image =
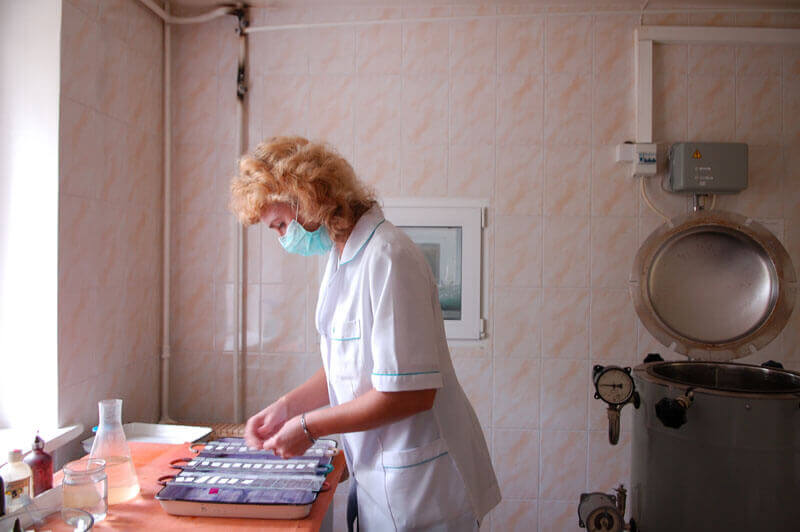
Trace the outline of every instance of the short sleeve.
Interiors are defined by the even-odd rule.
[[[438,307],[438,299],[427,262],[412,242],[383,243],[381,248],[369,262],[370,285],[373,320],[370,342],[373,361],[371,380],[374,389],[381,391],[405,391],[438,388],[443,386],[439,365],[439,353],[444,337],[443,323]]]

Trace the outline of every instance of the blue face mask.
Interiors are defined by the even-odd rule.
[[[289,225],[284,235],[279,238],[280,243],[287,252],[306,256],[324,254],[331,250],[333,244],[327,230],[323,224],[316,231],[312,232],[307,231],[296,220],[292,220]]]

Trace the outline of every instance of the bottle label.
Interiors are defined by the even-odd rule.
[[[30,496],[29,489],[29,477],[24,478],[9,482],[5,485],[5,496],[9,498],[13,502],[24,496]]]

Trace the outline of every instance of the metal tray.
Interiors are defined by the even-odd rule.
[[[242,438],[225,438],[207,444],[209,451],[200,451],[196,457],[173,461],[173,468],[180,470],[176,475],[163,477],[159,481],[169,478],[155,497],[166,512],[173,515],[277,519],[301,519],[308,515],[320,489],[324,489],[325,476],[332,468],[330,462],[331,456],[316,451],[336,450],[335,440],[318,440],[305,456],[292,460],[284,460],[266,451],[257,450],[241,451],[240,447],[244,445]],[[315,467],[304,470],[295,469],[277,472],[273,464],[288,464],[293,462],[308,462]],[[271,468],[235,467],[244,464],[253,465],[259,461]],[[186,465],[175,465],[183,461]]]
[[[195,442],[207,436],[213,430],[209,427],[163,424],[158,424],[135,422],[122,425],[127,442],[164,443],[178,444],[189,442]],[[93,436],[82,441],[82,446],[87,453],[91,452],[94,436]]]

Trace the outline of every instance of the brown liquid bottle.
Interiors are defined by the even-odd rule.
[[[32,452],[25,457],[24,462],[32,469],[33,485],[33,496],[36,496],[45,491],[53,488],[53,464],[52,457],[44,451],[45,441],[37,434],[32,447]]]

